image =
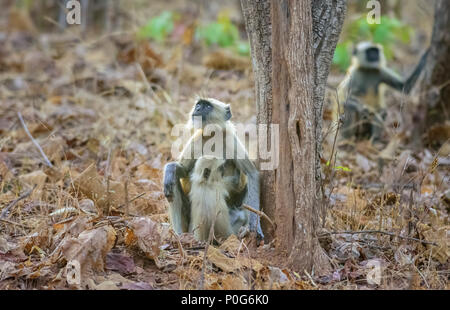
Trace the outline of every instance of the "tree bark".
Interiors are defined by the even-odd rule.
[[[271,0],[241,0],[242,10],[251,47],[251,55],[255,81],[255,86],[257,113],[257,124],[272,124],[272,60],[271,25]],[[275,181],[275,173],[271,170],[260,171],[261,184],[260,185],[260,205],[262,209],[271,219],[275,219],[275,189],[273,185]],[[261,222],[262,228],[268,240],[272,239],[275,233],[272,227],[266,220],[262,219]],[[268,149],[270,149],[271,134],[270,130],[266,130]]]
[[[450,33],[448,29],[450,29],[450,1],[446,0],[437,0],[435,4],[435,10],[434,23],[429,55],[428,56],[426,66],[420,82],[418,86],[421,94],[419,108],[414,118],[414,122],[420,125],[416,127],[421,135],[429,129],[450,119],[449,102],[450,104]],[[449,139],[444,137],[443,140]]]
[[[329,271],[329,263],[320,247],[315,233],[319,226],[319,215],[322,204],[320,159],[322,132],[321,126],[325,85],[334,51],[341,31],[346,8],[346,0],[328,1],[324,0],[304,1],[283,0],[279,1],[262,0],[262,1],[241,0],[244,16],[251,45],[255,78],[258,123],[279,124],[280,140],[279,168],[274,171],[262,172],[262,190],[261,205],[263,209],[278,224],[274,235],[277,241],[277,248],[290,254],[289,261],[292,267],[301,272],[315,270],[316,274],[322,274]]]

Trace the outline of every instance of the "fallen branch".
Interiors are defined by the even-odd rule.
[[[275,230],[276,226],[270,218],[263,212],[255,209],[245,204],[241,205],[246,209],[256,214],[261,217],[265,218],[272,226]]]
[[[44,159],[46,165],[52,168],[53,168],[53,166],[48,158],[45,154],[43,150],[36,140],[34,139],[25,123],[25,122],[20,112],[17,113],[20,121],[26,133],[36,147],[37,148]]]
[[[411,237],[407,237],[396,234],[395,233],[378,230],[367,230],[363,231],[350,231],[330,232],[324,233],[319,235],[319,238],[323,237],[327,235],[340,234],[375,234],[377,233],[391,236],[400,238],[401,239],[419,242],[424,244],[428,244],[436,246],[438,246],[439,245],[434,242],[432,242],[415,238]]]
[[[28,197],[36,187],[37,185],[35,184],[33,188],[27,191],[20,196],[3,209],[0,215],[0,219],[1,219],[5,218],[10,209],[14,207],[19,201],[24,199]]]

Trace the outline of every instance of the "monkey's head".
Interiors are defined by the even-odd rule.
[[[360,42],[356,47],[353,52],[353,62],[357,64],[361,68],[369,68],[367,69],[379,68],[385,65],[385,58],[383,48],[380,44],[374,44],[370,42]]]
[[[200,127],[196,122],[201,119],[201,127],[210,124],[216,124],[222,127],[225,127],[226,122],[230,120],[232,115],[231,112],[230,105],[222,102],[218,100],[211,98],[203,99],[205,98],[201,98],[196,100],[196,102],[191,112],[192,121],[195,127]]]

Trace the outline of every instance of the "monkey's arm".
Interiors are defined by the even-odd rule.
[[[409,77],[404,81],[393,71],[385,67],[385,68],[381,70],[381,81],[392,87],[397,90],[406,93],[404,94],[409,94],[412,89],[421,73],[427,61],[428,56],[429,52],[429,48],[422,56],[420,61],[416,67]]]
[[[190,220],[190,203],[181,186],[180,178],[188,177],[188,170],[177,162],[170,162],[165,165],[163,182],[164,186],[164,194],[170,204],[169,213],[175,232],[179,234],[188,231]]]
[[[183,232],[187,232],[189,229],[191,208],[191,204],[189,198],[184,191],[180,179],[189,178],[189,175],[195,164],[195,159],[193,159],[192,148],[194,142],[201,137],[201,131],[197,131],[189,140],[183,150],[177,162],[172,162],[165,165],[164,172],[164,178],[163,182],[164,186],[164,193],[170,205],[169,208],[169,214],[175,232],[179,234]]]

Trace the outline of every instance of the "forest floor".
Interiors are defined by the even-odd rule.
[[[328,212],[323,222],[321,242],[331,261],[333,270],[330,274],[301,276],[282,263],[273,241],[257,248],[233,236],[220,246],[209,246],[205,257],[205,244],[195,241],[191,235],[176,236],[169,227],[166,201],[162,191],[162,168],[171,158],[171,127],[184,122],[196,94],[216,98],[231,104],[235,122],[255,123],[254,84],[250,59],[225,50],[210,49],[183,39],[188,26],[183,25],[167,43],[159,44],[135,40],[131,33],[118,33],[102,36],[88,35],[83,38],[69,31],[54,33],[37,33],[24,22],[9,25],[0,37],[0,289],[332,289],[449,289],[449,226],[448,215],[450,204],[449,179],[450,163],[448,145],[438,150],[427,149],[413,150],[405,142],[413,124],[402,117],[412,111],[396,103],[408,99],[391,93],[388,121],[389,145],[375,146],[367,141],[339,145],[335,163],[331,156],[335,132],[333,124],[325,117],[324,156],[332,160],[323,159]],[[380,277],[372,276],[379,270]]]

